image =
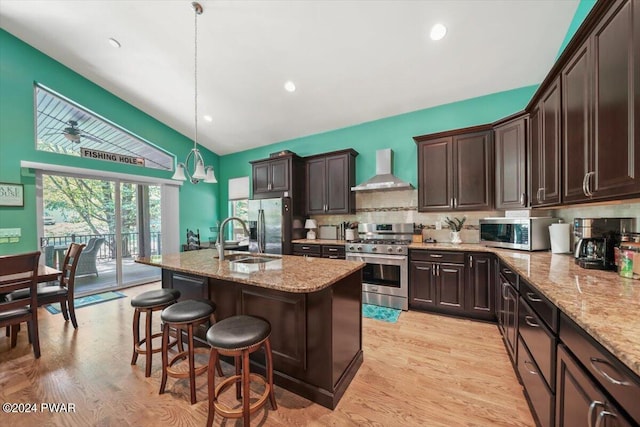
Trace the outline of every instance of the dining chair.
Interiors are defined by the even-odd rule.
[[[85,246],[84,244],[71,243],[66,253],[59,278],[58,284],[53,286],[45,286],[37,288],[37,302],[38,306],[59,302],[61,307],[61,311],[66,322],[70,319],[75,329],[78,327],[75,314],[74,297],[74,289],[76,272],[82,251]],[[9,300],[26,297],[29,291],[24,289],[10,293],[6,298]]]
[[[23,292],[25,296],[21,298],[5,298],[0,301],[0,328],[10,326],[10,336],[11,348],[16,347],[18,328],[21,322],[27,322],[29,335],[33,348],[35,358],[40,358],[40,351],[37,316],[37,307],[38,261],[41,253],[39,251],[24,254],[0,256],[0,273],[2,277],[0,284],[0,294],[11,294],[15,292]]]

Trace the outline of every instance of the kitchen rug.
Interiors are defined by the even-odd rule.
[[[362,313],[364,317],[383,321],[393,323],[397,321],[402,310],[398,309],[391,308],[368,304],[362,304]]]
[[[92,305],[98,304],[103,302],[121,298],[126,297],[124,293],[110,291],[102,293],[75,298],[75,309],[87,306]],[[51,304],[48,304],[43,307],[52,314],[57,314],[61,313],[61,307],[59,303],[55,303]]]

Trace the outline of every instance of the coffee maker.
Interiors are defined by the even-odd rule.
[[[632,230],[634,218],[574,218],[574,245],[575,262],[583,268],[605,270],[616,270],[615,259],[615,247],[620,246],[621,234]]]

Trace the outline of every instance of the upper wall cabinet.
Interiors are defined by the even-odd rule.
[[[526,155],[527,137],[527,127],[528,115],[521,115],[506,122],[494,126],[495,156],[495,171],[496,201],[495,208],[500,209],[514,209],[527,207],[528,202],[527,179],[527,159]]]
[[[351,187],[355,185],[355,157],[359,154],[352,149],[348,149],[309,157],[305,157],[306,169],[306,215],[329,214],[350,214],[355,213],[355,193],[351,191]]]
[[[253,199],[259,199],[281,197],[289,196],[293,199],[303,200],[304,165],[304,161],[294,153],[291,153],[275,157],[251,162],[252,166],[252,179]]]
[[[558,205],[561,201],[560,181],[561,129],[561,104],[560,81],[557,77],[542,95],[539,101],[533,108],[530,114],[529,149],[530,199],[532,207]]]
[[[418,211],[489,210],[493,208],[493,156],[493,141],[491,127],[481,126],[436,134],[414,137],[418,147]]]
[[[565,202],[576,202],[634,196],[640,193],[640,45],[640,0],[618,0],[600,21],[582,47],[574,54],[562,71],[563,86],[564,152],[564,166],[563,197]]]

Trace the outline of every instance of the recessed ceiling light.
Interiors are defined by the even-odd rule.
[[[442,24],[438,23],[433,26],[430,32],[430,38],[435,41],[442,40],[440,39],[444,38],[447,32],[447,28]]]
[[[296,88],[295,84],[291,81],[287,81],[284,85],[285,90],[289,92],[293,92],[297,89]]]
[[[121,46],[120,42],[114,38],[109,38],[108,41],[111,46],[115,48],[120,48]]]
[[[212,122],[213,120],[212,116],[208,115],[204,115],[203,118],[204,120],[208,122]]]

